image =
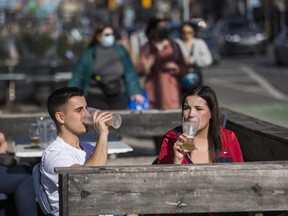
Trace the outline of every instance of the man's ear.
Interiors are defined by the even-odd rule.
[[[63,124],[64,123],[64,119],[63,114],[62,112],[56,112],[55,115],[55,117],[58,122]]]

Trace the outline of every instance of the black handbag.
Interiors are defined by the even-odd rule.
[[[116,96],[122,93],[121,89],[122,91],[121,84],[121,79],[117,79],[108,81],[103,80],[100,82],[98,82],[98,84],[102,90],[105,95],[108,96]]]

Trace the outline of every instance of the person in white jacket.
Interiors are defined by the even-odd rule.
[[[185,57],[185,61],[189,68],[189,73],[183,78],[182,83],[182,91],[186,91],[188,88],[203,84],[202,68],[206,67],[212,64],[213,59],[210,51],[206,43],[203,39],[195,37],[198,29],[198,26],[193,23],[189,22],[184,22],[181,27],[181,33],[183,42],[180,46]],[[182,42],[177,41],[179,45]]]

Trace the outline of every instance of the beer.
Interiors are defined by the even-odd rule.
[[[40,144],[40,132],[37,124],[36,123],[32,123],[30,126],[29,130],[29,134],[31,145],[31,146],[36,147],[38,147]]]
[[[184,132],[187,136],[187,141],[186,141],[183,143],[181,148],[182,148],[184,152],[191,152],[195,150],[196,148],[194,142],[194,137],[196,136],[198,129],[199,121],[199,117],[195,115],[191,118],[189,118],[186,120],[183,116],[182,122],[182,126],[183,134]]]
[[[30,138],[31,144],[31,146],[37,147],[36,146],[38,147],[40,143],[40,137],[39,136],[35,136]]]
[[[196,148],[194,144],[194,137],[187,138],[187,141],[183,142],[183,143],[181,147],[182,148],[184,152],[191,152],[196,149]]]

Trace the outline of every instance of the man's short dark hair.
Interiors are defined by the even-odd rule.
[[[62,87],[64,88],[60,88],[51,93],[51,94],[48,98],[47,103],[47,107],[50,117],[52,118],[56,125],[57,125],[57,122],[55,117],[55,113],[59,111],[60,111],[61,107],[66,104],[68,100],[72,97],[77,96],[83,96],[83,91],[80,89],[76,87]]]

